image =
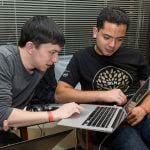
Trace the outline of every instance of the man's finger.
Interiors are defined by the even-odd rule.
[[[3,125],[3,130],[5,131],[9,130],[8,121],[6,120],[4,120]]]

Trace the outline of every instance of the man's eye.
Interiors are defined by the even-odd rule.
[[[104,36],[104,40],[105,39],[107,40],[111,38],[108,36]]]
[[[123,41],[122,37],[121,39],[118,39],[119,42]]]
[[[50,54],[55,54],[57,52],[55,51],[49,51]]]

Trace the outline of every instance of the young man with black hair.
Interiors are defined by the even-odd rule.
[[[65,71],[61,77],[56,90],[56,96],[55,94],[56,101],[61,103],[73,101],[79,103],[89,103],[112,104],[123,105],[128,101],[126,96],[135,93],[138,88],[142,85],[149,76],[148,71],[148,67],[143,56],[137,51],[131,48],[122,47],[122,43],[128,29],[129,25],[129,19],[125,11],[118,7],[105,7],[100,13],[97,18],[97,26],[93,28],[93,36],[96,40],[96,44],[81,51],[78,51],[72,58],[67,67]],[[145,133],[145,128],[150,134],[150,118],[148,114],[150,110],[144,102],[140,106],[136,107],[130,111],[129,115],[128,120],[129,125],[116,130],[106,141],[106,144],[109,140],[108,148],[114,150],[145,150],[150,149],[149,143],[150,141],[150,135]],[[96,133],[95,144],[100,142],[99,137],[103,134],[96,132]],[[79,81],[83,90],[75,89],[74,88]]]
[[[0,126],[5,128],[6,127],[17,127],[48,122],[60,120],[60,119],[70,117],[74,113],[81,113],[82,107],[75,103],[66,104],[57,109],[53,111],[33,112],[22,110],[28,103],[31,99],[35,88],[40,81],[47,69],[51,67],[55,63],[58,61],[58,55],[65,43],[64,35],[63,34],[53,20],[45,16],[35,16],[26,21],[21,30],[21,34],[18,45],[19,46],[7,45],[0,46]],[[0,131],[0,145],[9,144],[9,131],[5,132],[6,131]]]

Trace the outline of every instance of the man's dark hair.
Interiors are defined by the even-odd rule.
[[[50,43],[54,44],[58,44],[59,46],[63,47],[65,43],[64,35],[63,34],[56,24],[52,19],[47,17],[48,16],[34,16],[34,17],[29,19],[23,26],[21,30],[21,34],[20,39],[18,43],[18,44],[20,47],[24,47],[27,42],[29,41],[33,42],[36,46],[37,47],[41,44]]]
[[[127,30],[129,26],[129,19],[127,14],[124,10],[119,7],[112,6],[108,6],[108,7],[103,8],[99,14],[97,18],[97,28],[99,29],[103,28],[104,24],[106,21],[112,23],[116,24],[118,25],[123,24],[127,25]]]

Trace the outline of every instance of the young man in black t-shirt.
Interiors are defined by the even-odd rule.
[[[97,27],[93,27],[93,36],[96,40],[96,44],[81,51],[78,51],[72,58],[67,67],[65,71],[61,77],[57,87],[55,97],[58,102],[68,102],[73,101],[79,103],[105,103],[112,104],[123,105],[128,101],[126,96],[135,93],[138,88],[143,84],[148,77],[148,67],[146,63],[144,58],[138,51],[131,48],[126,48],[121,46],[124,38],[128,29],[129,24],[129,20],[127,15],[125,11],[117,7],[105,7],[100,13],[97,18]],[[129,111],[128,121],[129,125],[118,130],[110,136],[113,137],[108,141],[110,142],[109,149],[129,150],[133,149],[138,150],[145,150],[150,149],[149,143],[150,141],[150,135],[145,133],[145,128],[150,134],[150,119],[149,115],[147,115],[150,111],[150,109],[147,104],[148,103],[149,105],[150,97],[139,106]],[[82,90],[74,89],[78,82],[80,82]]]

